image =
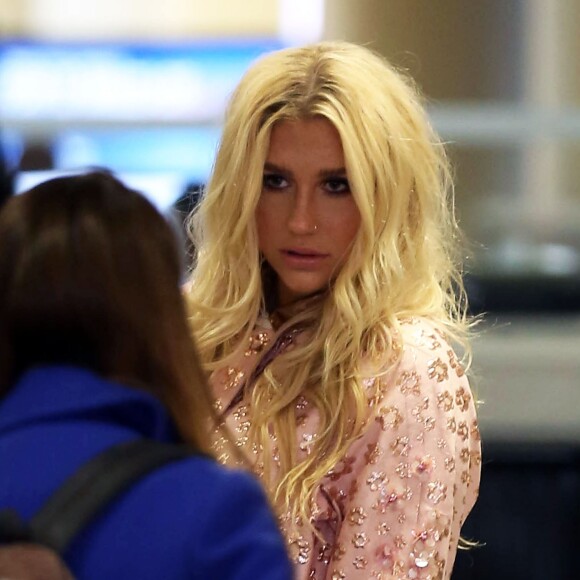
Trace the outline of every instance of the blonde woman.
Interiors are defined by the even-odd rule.
[[[480,474],[480,446],[473,395],[452,343],[467,356],[469,331],[458,246],[459,235],[453,214],[448,165],[443,147],[432,130],[412,84],[377,55],[358,45],[327,42],[301,48],[284,49],[261,58],[246,74],[231,98],[213,174],[191,225],[197,256],[188,291],[192,325],[205,367],[211,374],[217,407],[277,506],[299,579],[449,578],[463,523],[476,500]],[[235,463],[216,435],[215,447],[224,463]]]

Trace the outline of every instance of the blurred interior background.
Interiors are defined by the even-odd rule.
[[[459,555],[454,579],[573,579],[576,550],[580,537],[580,123],[580,0],[302,0],[0,0],[0,158],[7,171],[2,187],[18,192],[46,176],[91,166],[108,166],[133,186],[145,192],[164,211],[186,212],[210,171],[226,98],[252,60],[269,49],[324,39],[346,39],[370,45],[413,76],[425,94],[433,123],[447,143],[456,171],[456,200],[459,219],[471,242],[467,284],[474,313],[486,313],[474,346],[474,385],[481,400],[480,419],[484,444],[484,475],[480,500],[464,531],[486,546]]]

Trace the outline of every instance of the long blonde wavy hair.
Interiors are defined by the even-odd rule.
[[[466,346],[468,325],[459,251],[460,237],[453,211],[450,171],[444,147],[432,129],[412,81],[367,48],[344,42],[324,42],[304,47],[281,50],[262,57],[244,76],[230,100],[212,177],[190,224],[197,255],[189,290],[192,326],[204,366],[210,371],[227,365],[243,347],[270,297],[265,296],[255,220],[272,126],[283,120],[323,117],[333,124],[341,137],[350,189],[360,212],[361,224],[349,256],[323,299],[300,313],[298,322],[308,325],[309,340],[274,359],[248,393],[252,410],[251,440],[263,451],[264,480],[276,505],[285,512],[309,522],[312,499],[322,478],[332,469],[363,430],[368,413],[368,396],[363,387],[360,365],[363,353],[366,360],[395,361],[399,320],[413,316],[427,317]],[[296,399],[302,396],[317,408],[320,418],[319,432],[308,456],[298,459],[296,446]],[[280,457],[275,467],[272,455],[273,439]]]

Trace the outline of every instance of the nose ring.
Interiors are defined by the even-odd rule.
[[[317,231],[318,229],[318,225],[315,225],[314,227],[314,231]]]

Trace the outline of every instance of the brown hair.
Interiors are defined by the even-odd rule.
[[[207,420],[214,415],[206,382],[190,333],[180,288],[181,262],[175,231],[149,201],[106,172],[90,173],[52,179],[10,199],[0,213],[0,395],[4,395],[24,371],[34,366],[48,364],[71,364],[86,367],[105,377],[147,390],[163,401],[171,411],[184,438],[196,448],[207,452]]]

